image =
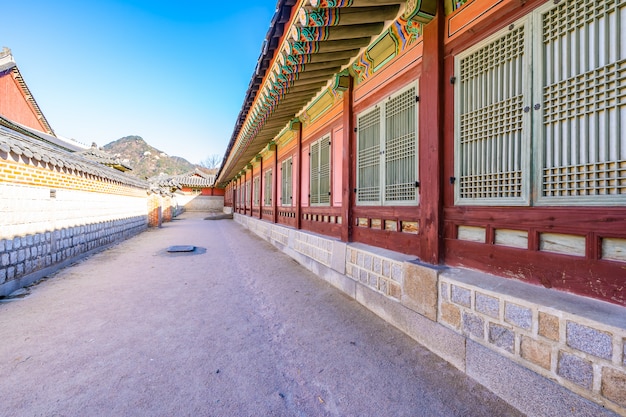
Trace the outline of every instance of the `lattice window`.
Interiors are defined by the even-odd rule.
[[[291,157],[281,162],[281,192],[281,206],[292,206],[292,191],[293,187],[292,174],[292,159]]]
[[[386,202],[395,201],[416,201],[416,193],[417,165],[416,158],[417,153],[416,128],[416,94],[415,89],[411,88],[391,99],[385,103],[385,198]]]
[[[626,42],[622,41],[626,28],[626,0],[583,0],[546,4],[509,30],[458,56],[456,60],[457,85],[456,100],[456,146],[455,150],[456,202],[460,204],[495,204],[592,205],[623,204],[626,200],[626,128],[626,80]]]
[[[417,186],[417,106],[416,102],[417,88],[414,84],[357,117],[357,203],[361,205],[392,205],[417,204],[418,199]]]
[[[625,202],[626,190],[626,44],[623,37],[626,30],[626,0],[584,1],[564,2],[539,14],[542,39],[537,41],[537,58],[543,70],[539,72],[543,77],[535,90],[537,103],[542,103],[543,115],[539,150],[541,165],[539,198],[543,203],[556,204]]]
[[[529,87],[527,69],[528,56],[525,23],[480,46],[472,49],[457,58],[457,72],[459,76],[457,95],[456,164],[456,176],[458,183],[455,189],[457,202],[464,204],[522,204],[528,201],[529,180],[526,174],[530,140],[527,125],[524,121],[524,103]]]
[[[245,184],[245,201],[244,205],[247,206],[250,204],[251,198],[251,182],[249,179]]]
[[[269,170],[265,171],[264,178],[264,206],[271,206],[272,204],[272,169],[267,169]]]
[[[254,194],[253,202],[255,206],[259,206],[260,204],[260,176],[258,176],[254,178],[253,183],[253,196]]]
[[[311,144],[310,151],[310,203],[313,205],[330,205],[330,136],[327,136]]]
[[[357,125],[358,138],[357,165],[357,203],[380,203],[380,157],[381,153],[380,144],[380,127],[381,123],[380,118],[380,108],[377,107],[358,118]]]

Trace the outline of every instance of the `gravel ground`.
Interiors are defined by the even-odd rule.
[[[201,215],[187,214],[159,229],[153,229],[67,268],[30,289],[28,297],[0,303],[0,416],[420,416],[522,416],[519,412],[396,329],[298,265],[294,261],[229,220],[205,221]],[[167,254],[166,248],[173,245],[193,245],[199,248],[192,254]]]

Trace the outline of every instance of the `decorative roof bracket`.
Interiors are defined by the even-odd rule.
[[[407,0],[406,5],[405,11],[403,14],[403,18],[409,22],[413,21],[421,23],[427,23],[431,21],[435,16],[437,11],[437,0]]]

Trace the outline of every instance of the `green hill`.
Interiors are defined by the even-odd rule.
[[[148,144],[141,136],[127,136],[110,143],[104,146],[103,149],[112,154],[133,168],[129,173],[142,178],[147,178],[158,175],[161,173],[172,175],[182,174],[193,170],[196,166],[183,158],[175,156],[170,156]]]

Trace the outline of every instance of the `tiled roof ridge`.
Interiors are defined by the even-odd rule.
[[[12,75],[19,85],[25,98],[32,107],[36,114],[38,119],[42,125],[47,131],[47,133],[53,136],[56,136],[53,130],[33,96],[22,76],[14,59],[10,48],[4,47],[0,52],[0,74],[8,72],[12,72]]]
[[[99,164],[81,155],[60,149],[39,141],[19,132],[0,125],[0,159],[9,160],[12,153],[19,156],[23,159],[27,159],[31,164],[36,165],[40,163],[46,164],[51,167],[67,168],[78,173],[84,173],[130,186],[144,189],[148,189],[148,182],[139,178],[124,174],[113,168]]]

